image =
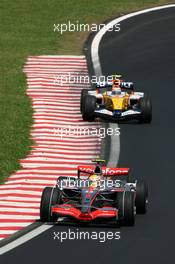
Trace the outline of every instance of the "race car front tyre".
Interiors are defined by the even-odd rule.
[[[80,108],[81,114],[83,111],[85,98],[88,94],[88,90],[86,89],[82,89],[81,92],[80,106]]]
[[[138,180],[136,184],[136,196],[135,200],[136,210],[137,214],[145,214],[147,211],[148,195],[148,187],[146,183],[144,181]]]
[[[85,95],[84,102],[84,106],[82,110],[82,116],[84,121],[94,121],[95,119],[95,112],[94,114],[96,107],[96,98],[95,96],[87,95],[86,97]]]
[[[133,192],[125,191],[123,192],[119,192],[117,195],[117,205],[119,221],[125,225],[128,226],[134,226],[135,222],[135,210],[134,197]]]
[[[43,222],[54,222],[56,221],[58,217],[56,215],[52,215],[51,212],[51,206],[60,203],[61,191],[57,188],[49,187],[45,187],[42,194],[41,198],[40,211],[40,220]]]
[[[152,106],[151,99],[149,95],[145,93],[144,97],[140,99],[138,103],[139,107],[140,111],[141,109],[141,113],[140,120],[138,120],[142,123],[151,123],[152,119]]]

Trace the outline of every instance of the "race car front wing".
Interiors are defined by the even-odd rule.
[[[112,207],[105,207],[99,208],[93,211],[88,213],[84,213],[79,209],[71,205],[66,204],[64,205],[58,205],[52,206],[51,210],[51,214],[57,214],[58,216],[65,217],[72,217],[78,220],[85,221],[92,221],[98,218],[113,218],[118,219],[118,210]]]
[[[139,119],[141,115],[141,111],[139,110],[128,110],[121,112],[123,111],[111,111],[104,109],[98,109],[96,110],[95,111],[95,117],[98,117],[104,119],[117,121],[124,120],[122,121],[129,120],[135,120]]]

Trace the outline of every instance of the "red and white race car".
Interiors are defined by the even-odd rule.
[[[85,166],[78,166],[77,177],[59,177],[55,186],[53,187],[46,187],[43,191],[41,199],[40,214],[41,221],[46,222],[55,222],[60,218],[86,222],[101,222],[122,223],[126,225],[133,226],[135,222],[135,218],[136,212],[146,214],[148,198],[148,189],[146,183],[143,181],[138,180],[136,181],[130,180],[129,172],[129,168],[109,168],[102,165],[102,161],[97,160],[95,166],[94,164]]]

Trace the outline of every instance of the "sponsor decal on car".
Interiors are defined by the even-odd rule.
[[[110,111],[105,109],[101,109],[99,110],[95,110],[96,113],[100,113],[110,115],[112,116],[113,115],[112,111]]]
[[[124,174],[128,174],[129,170],[128,168],[116,168],[102,167],[102,173],[105,175],[113,175]],[[91,166],[80,166],[82,167],[78,167],[78,170],[82,172],[91,173],[93,173],[95,168]]]
[[[139,111],[129,110],[124,112],[120,115],[122,116],[133,115],[142,113]]]

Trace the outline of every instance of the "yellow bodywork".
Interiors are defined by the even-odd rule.
[[[129,97],[130,96],[126,95],[122,97],[118,96],[111,97],[111,96],[104,95],[104,100],[105,108],[108,110],[112,111],[116,110],[120,110],[123,111],[128,109],[129,101]]]

